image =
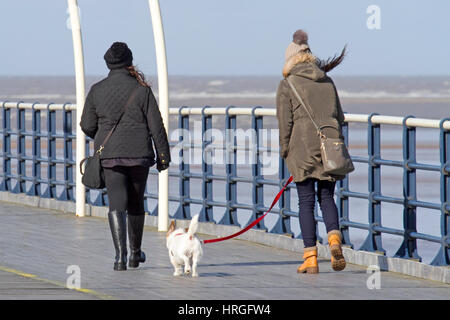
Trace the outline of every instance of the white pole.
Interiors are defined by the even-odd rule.
[[[168,81],[167,63],[165,45],[164,34],[161,16],[160,8],[158,0],[149,0],[149,5],[153,29],[156,56],[159,94],[159,108],[168,135],[169,123],[169,104]],[[159,175],[158,198],[158,231],[167,231],[169,219],[168,210],[168,170],[163,170]]]
[[[73,43],[76,81],[76,105],[77,103],[76,120],[77,124],[76,131],[76,206],[76,215],[81,217],[85,216],[85,188],[81,181],[81,175],[78,169],[81,161],[85,156],[85,136],[79,125],[85,100],[85,84],[84,63],[83,52],[79,11],[77,0],[68,0],[68,5],[70,16]]]

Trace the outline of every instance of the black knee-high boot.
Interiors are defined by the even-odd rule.
[[[140,265],[138,264],[145,262],[146,258],[145,253],[141,250],[141,246],[143,234],[145,215],[132,215],[128,214],[128,231],[130,247],[129,267],[136,268]]]
[[[114,270],[123,271],[121,270],[126,270],[127,256],[127,230],[126,225],[127,216],[126,211],[117,211],[116,210],[108,212],[108,218],[116,254],[114,266]]]

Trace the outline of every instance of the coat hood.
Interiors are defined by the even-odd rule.
[[[326,73],[318,67],[316,63],[317,59],[311,54],[297,54],[287,61],[283,69],[283,76],[286,77],[289,75],[294,75],[309,79],[313,81],[317,81],[326,77]]]

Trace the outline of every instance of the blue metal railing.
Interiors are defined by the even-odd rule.
[[[373,123],[372,118],[377,114],[373,114],[368,117],[368,157],[352,157],[353,161],[368,164],[368,185],[369,189],[367,194],[349,191],[348,179],[339,182],[337,191],[341,221],[340,222],[345,243],[350,244],[349,227],[364,229],[370,232],[360,250],[385,253],[381,241],[381,233],[403,236],[403,241],[395,255],[397,257],[419,260],[421,259],[417,251],[417,240],[419,239],[441,244],[439,251],[431,263],[433,265],[449,265],[450,223],[450,178],[449,174],[450,162],[450,131],[445,129],[443,125],[448,119],[443,119],[439,122],[440,138],[439,142],[440,156],[440,165],[423,164],[416,161],[416,127],[408,126],[406,121],[413,116],[404,117],[402,122],[403,136],[402,146],[403,160],[398,161],[383,159],[380,152],[380,124]],[[416,170],[423,170],[440,172],[441,176],[440,183],[440,203],[423,202],[417,199]],[[403,198],[398,198],[385,196],[381,192],[381,165],[403,168]],[[425,208],[439,210],[441,215],[440,237],[417,232],[416,216],[417,208]],[[381,223],[381,202],[398,204],[403,205],[403,229],[384,228]],[[349,221],[349,208],[348,204],[349,196],[368,200],[369,204],[368,217],[369,223],[365,224]],[[344,130],[345,136],[348,137],[348,131]]]
[[[343,130],[345,139],[348,143],[349,131],[347,123],[356,122],[367,124],[367,157],[352,155],[354,162],[368,165],[368,193],[351,191],[348,178],[338,182],[336,193],[340,224],[345,244],[353,247],[349,234],[351,227],[369,232],[360,250],[385,253],[381,239],[381,234],[390,234],[403,237],[395,256],[408,259],[421,260],[417,247],[417,239],[439,244],[439,249],[431,264],[449,266],[450,262],[450,134],[449,118],[439,121],[425,120],[425,125],[440,130],[439,146],[440,156],[438,165],[418,163],[416,157],[416,128],[421,126],[421,121],[410,116],[404,118],[384,117],[376,115],[347,115]],[[264,203],[264,187],[280,187],[288,180],[289,173],[283,160],[278,157],[278,176],[271,179],[263,175],[260,152],[269,150],[262,142],[259,134],[264,127],[264,117],[275,117],[275,110],[260,107],[250,108],[194,108],[183,107],[170,109],[172,117],[177,117],[179,133],[178,142],[171,143],[172,147],[182,144],[178,155],[185,160],[186,150],[197,147],[202,149],[201,172],[193,171],[189,161],[180,161],[178,171],[170,169],[169,176],[178,180],[178,196],[169,196],[169,201],[177,203],[178,209],[170,214],[175,218],[191,218],[191,205],[200,206],[200,220],[229,225],[245,225],[238,223],[237,211],[241,209],[251,212],[248,221],[254,220],[268,209]],[[2,121],[1,135],[2,147],[1,190],[67,201],[74,201],[74,180],[75,160],[73,154],[75,107],[69,104],[59,105],[52,104],[48,105],[0,102]],[[238,175],[237,153],[242,147],[238,143],[235,135],[228,134],[237,130],[237,118],[241,116],[251,117],[249,129],[255,132],[254,149],[256,162],[250,164],[251,176]],[[402,142],[403,160],[388,160],[381,157],[380,124],[402,125],[403,135]],[[203,134],[213,127],[213,117],[219,116],[224,124],[226,145],[224,149],[227,160],[224,167],[225,174],[216,174],[213,170],[214,165],[205,160],[216,149],[212,137]],[[272,210],[275,221],[268,232],[293,235],[290,218],[298,216],[297,208],[291,208],[291,189],[296,186],[292,183],[280,199],[278,207]],[[428,202],[417,200],[417,170],[431,171],[440,173],[440,202]],[[381,166],[403,168],[403,197],[385,196],[381,191]],[[417,232],[417,208],[433,209],[440,214],[440,236]],[[381,219],[381,203],[391,203],[403,206],[403,228],[397,229],[383,226]],[[349,198],[365,199],[368,204],[368,215],[367,224],[350,220]],[[200,117],[203,139],[200,145],[194,145],[188,137],[190,121],[195,117]],[[98,192],[87,190],[87,203],[103,206],[108,204],[105,190]],[[251,185],[251,203],[238,202],[238,186],[241,182]],[[219,181],[225,183],[225,201],[214,199],[213,181]],[[148,202],[157,199],[158,195],[146,192],[146,210],[152,215],[157,215],[157,206],[151,210]],[[201,182],[201,198],[192,197],[191,184],[197,180]],[[214,208],[221,208],[225,211],[218,220],[213,218]],[[86,153],[92,153],[92,140],[86,142]],[[31,112],[31,130],[27,130],[26,119]],[[262,222],[254,228],[268,230]],[[57,112],[62,114],[62,122],[57,120]],[[324,221],[316,212],[316,221]],[[47,124],[45,131],[41,125],[44,120]],[[46,170],[46,176],[42,176],[43,164]],[[27,168],[32,168],[31,176],[27,174]],[[46,156],[43,155],[43,145],[46,146]],[[151,169],[151,175],[157,174],[157,170]],[[58,147],[58,141],[62,142],[62,146]],[[13,129],[13,117],[16,123]],[[17,162],[15,171],[13,162]]]
[[[14,107],[6,106],[7,102],[2,102],[2,131],[2,175],[1,190],[16,193],[24,193],[34,196],[74,201],[73,189],[75,185],[73,177],[73,169],[75,165],[72,148],[72,142],[76,137],[72,129],[73,110],[69,109],[69,104],[56,106],[51,103],[42,108],[34,108],[38,103],[33,103],[29,108],[21,108],[21,102],[14,103]],[[58,133],[56,129],[56,113],[60,109],[63,115],[62,131]],[[32,130],[26,130],[26,113],[27,109],[31,112]],[[57,180],[56,165],[62,165],[64,172],[63,180]],[[57,139],[63,140],[62,157],[57,157]],[[32,175],[28,176],[26,172],[27,162],[31,163]],[[12,128],[12,110],[15,110],[16,128]],[[42,174],[42,163],[47,165],[47,174],[45,178]],[[15,175],[12,168],[12,159],[18,163]],[[46,118],[47,130],[42,130],[42,118]],[[45,142],[47,153],[45,157],[42,153],[42,143]],[[61,186],[63,190],[58,196],[56,191],[56,186]],[[16,152],[12,152],[13,138],[15,136]],[[31,151],[27,146],[27,137],[31,138]],[[31,183],[30,188],[26,188],[27,181]],[[13,180],[17,181],[13,188],[12,184]],[[46,186],[46,190],[42,190],[41,186]]]

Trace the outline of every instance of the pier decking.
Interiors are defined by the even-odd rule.
[[[147,261],[138,268],[119,273],[112,268],[114,252],[109,229],[106,219],[95,217],[78,218],[74,215],[52,210],[19,205],[0,201],[0,299],[126,299],[179,300],[268,299],[278,300],[303,299],[450,299],[450,285],[389,272],[380,272],[380,289],[368,289],[367,282],[371,275],[365,267],[349,264],[343,272],[334,272],[326,259],[319,259],[320,274],[314,275],[300,275],[295,272],[301,260],[301,252],[296,253],[241,240],[232,240],[215,244],[204,245],[204,255],[199,265],[199,278],[184,277],[172,277],[173,272],[165,245],[165,234],[151,227],[145,227],[143,249],[147,255]],[[68,266],[79,266],[80,289],[67,289],[67,279],[73,275]],[[200,233],[199,238],[208,237]]]

